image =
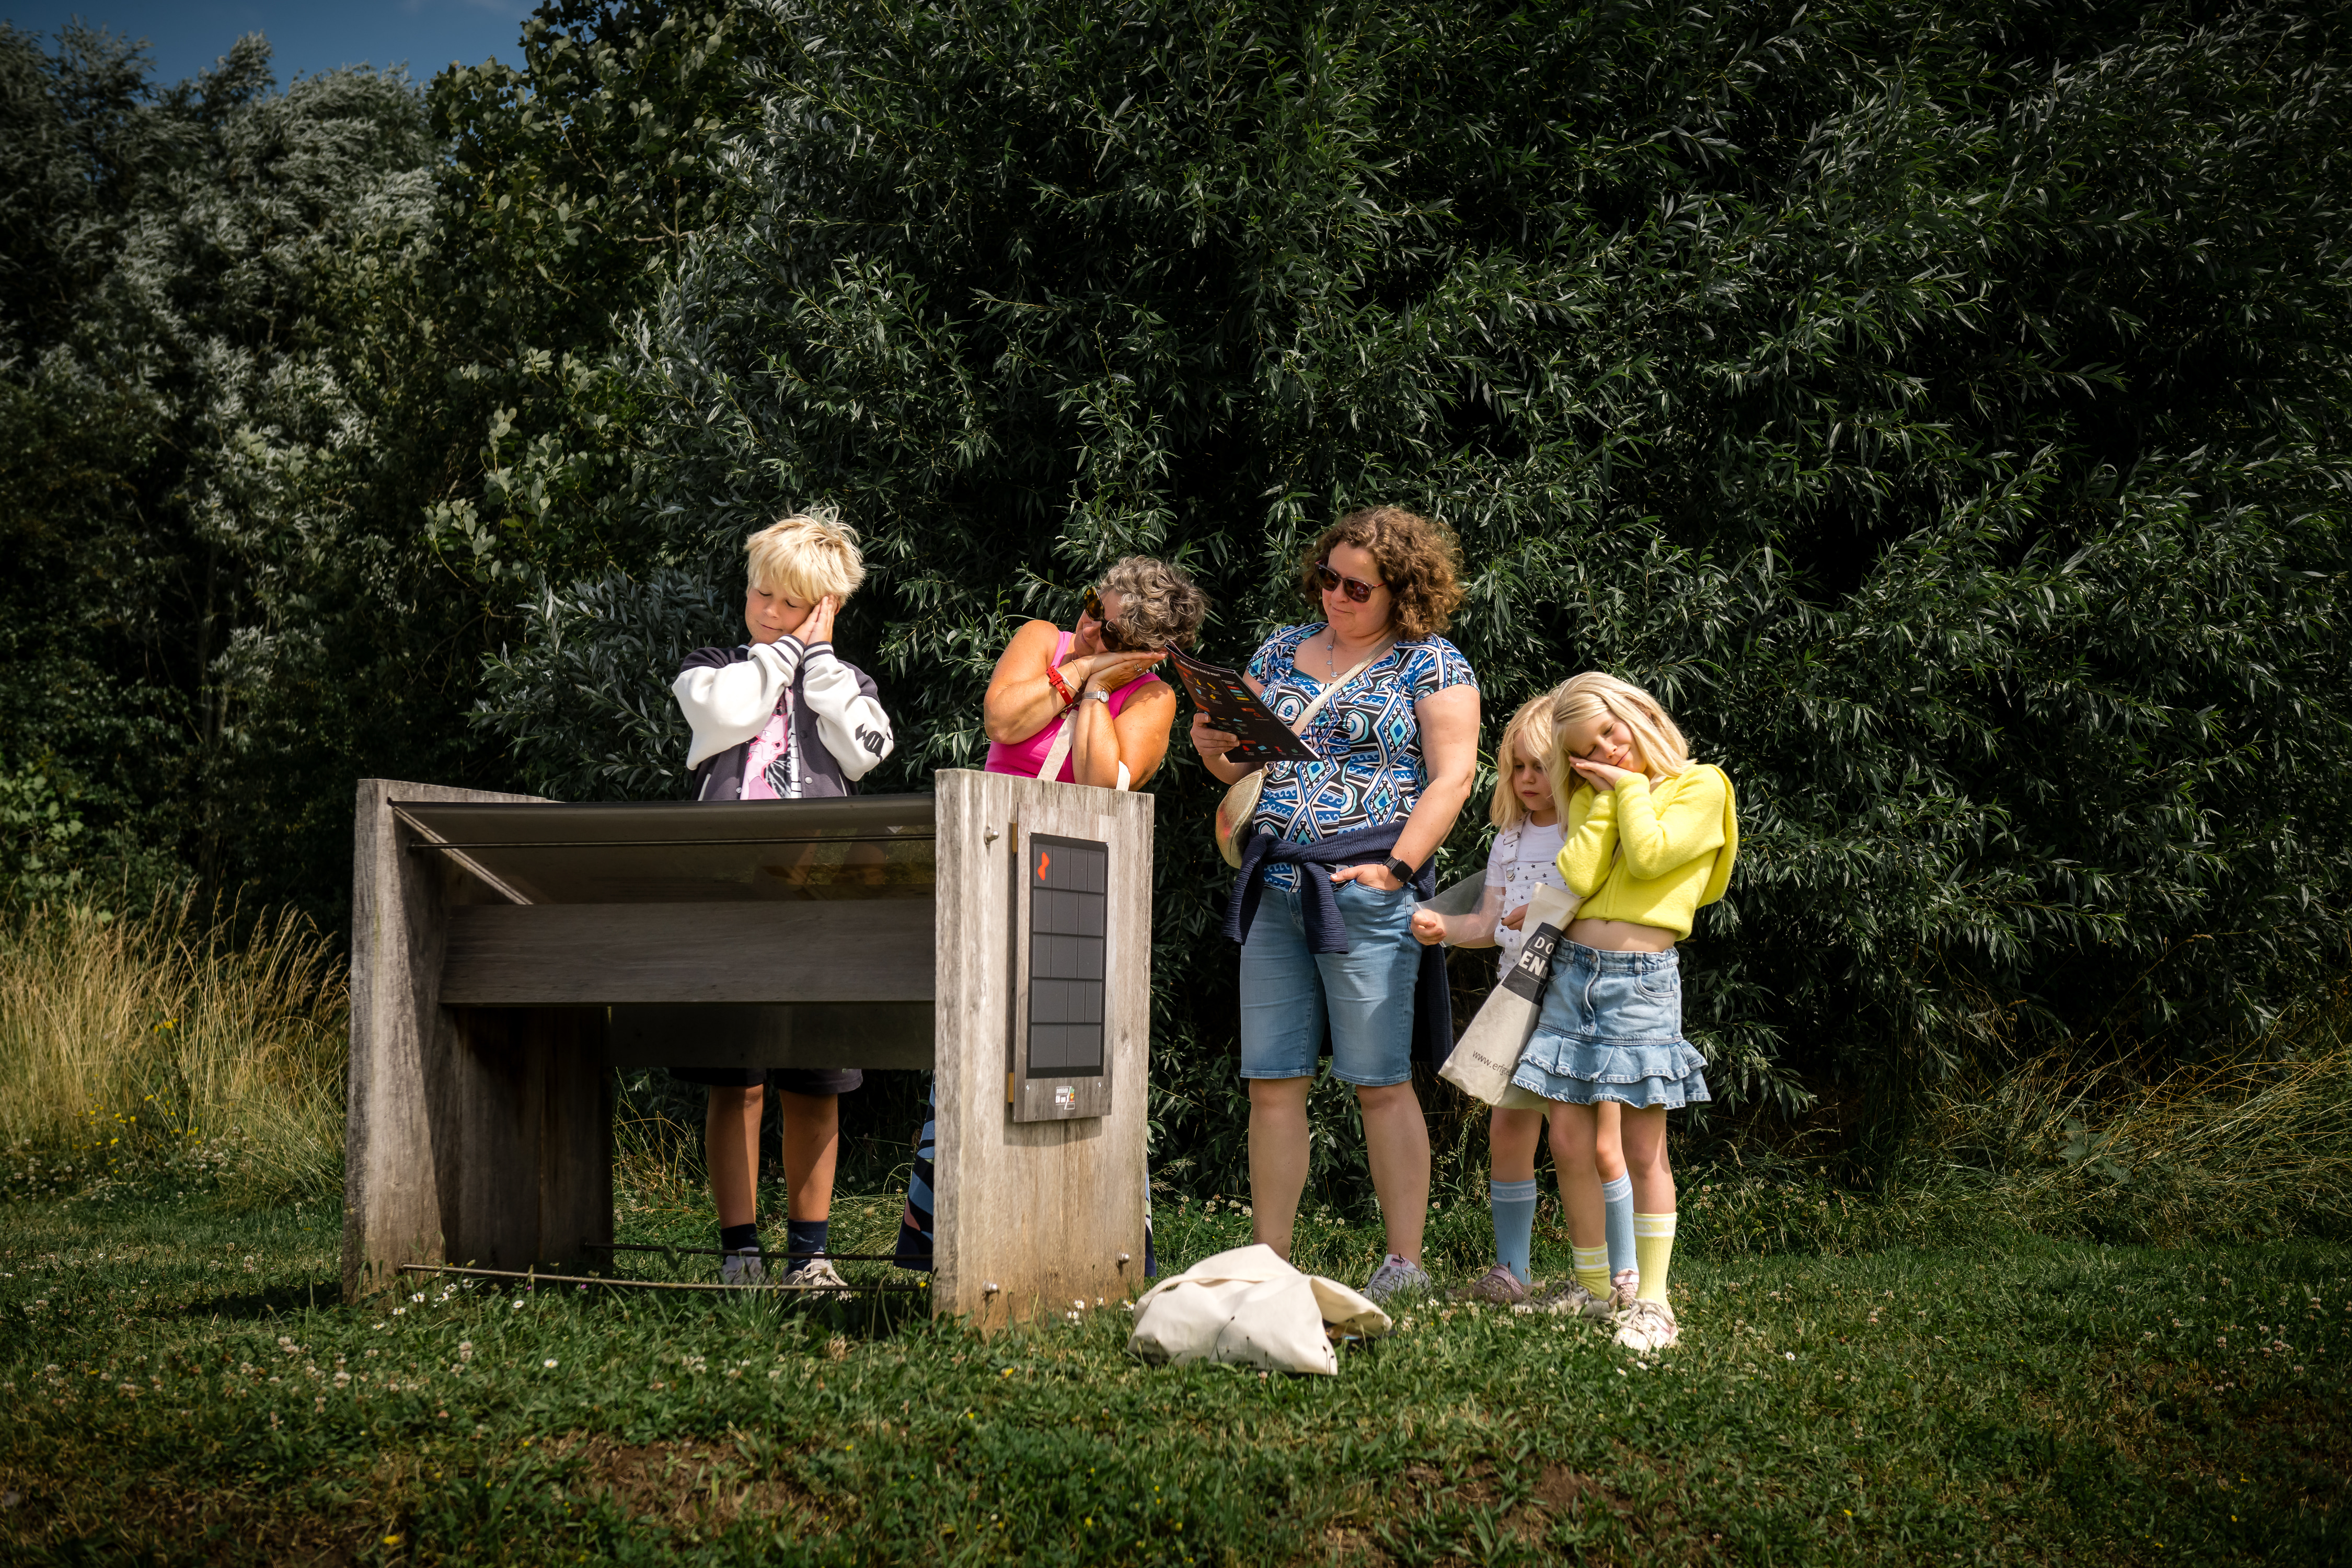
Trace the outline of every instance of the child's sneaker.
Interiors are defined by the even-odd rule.
[[[1612,1313],[1630,1308],[1638,1297],[1639,1275],[1637,1270],[1626,1269],[1620,1272],[1613,1277],[1609,1302]]]
[[[815,1289],[847,1289],[847,1284],[834,1268],[829,1259],[819,1257],[797,1261],[782,1279],[782,1284],[789,1288]]]
[[[728,1286],[758,1286],[765,1282],[762,1257],[756,1248],[746,1248],[723,1255],[721,1265],[721,1283]]]
[[[1393,1254],[1388,1254],[1362,1289],[1361,1294],[1376,1303],[1383,1303],[1401,1294],[1432,1291],[1434,1288],[1433,1280],[1420,1266]]]
[[[1595,1296],[1580,1283],[1571,1279],[1541,1293],[1533,1303],[1538,1310],[1554,1316],[1576,1316],[1599,1320],[1610,1317],[1611,1309],[1607,1301]]]
[[[1530,1292],[1529,1286],[1520,1280],[1507,1265],[1498,1262],[1479,1277],[1454,1293],[1455,1298],[1505,1305],[1517,1305],[1528,1301]]]
[[[1632,1306],[1615,1314],[1617,1343],[1641,1353],[1647,1353],[1671,1347],[1678,1342],[1678,1328],[1673,1311],[1664,1302],[1637,1299]]]

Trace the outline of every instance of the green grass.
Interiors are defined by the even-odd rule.
[[[1425,1304],[1392,1341],[1347,1356],[1337,1379],[1287,1379],[1223,1368],[1151,1369],[1126,1356],[1123,1310],[993,1337],[871,1309],[646,1295],[443,1289],[352,1310],[334,1300],[340,1218],[331,1208],[234,1214],[199,1203],[91,1205],[17,1200],[0,1215],[0,1556],[12,1563],[750,1562],[1280,1563],[1600,1561],[2024,1563],[2330,1562],[2352,1557],[2346,1363],[2352,1355],[2352,1249],[2310,1241],[2189,1252],[2016,1238],[1990,1250],[1680,1261],[1674,1280],[1686,1342],[1645,1366],[1581,1324]],[[1170,1254],[1188,1258],[1241,1239],[1242,1216],[1192,1207],[1162,1217]],[[1373,1237],[1318,1227],[1307,1238],[1325,1258],[1368,1255]],[[624,1227],[697,1240],[699,1220],[636,1212]],[[848,1233],[880,1227],[888,1206],[869,1199],[845,1216]]]

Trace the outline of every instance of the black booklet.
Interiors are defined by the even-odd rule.
[[[1227,756],[1247,763],[1318,761],[1318,754],[1279,720],[1263,700],[1251,690],[1238,671],[1200,661],[1171,645],[1166,651],[1187,692],[1216,728],[1236,735],[1240,742]]]

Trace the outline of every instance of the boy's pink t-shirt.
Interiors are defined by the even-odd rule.
[[[785,798],[776,790],[768,774],[772,763],[788,753],[792,742],[792,693],[788,687],[764,728],[749,743],[740,797],[744,801]],[[788,786],[793,795],[797,795],[797,777],[788,778]]]
[[[1062,721],[1057,715],[1029,739],[1011,743],[991,742],[983,771],[1034,778],[1039,774]],[[1147,672],[1111,693],[1107,706],[1115,718],[1129,700],[1148,683],[1159,682],[1159,676]],[[1074,639],[1074,633],[1061,631],[1051,663],[1058,667]],[[1075,782],[1075,748],[1066,758],[1055,782]]]

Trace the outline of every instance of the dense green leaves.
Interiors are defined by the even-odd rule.
[[[1833,1076],[1891,1086],[2035,1027],[2185,1049],[2248,1028],[2342,956],[2348,677],[2344,613],[2345,59],[2331,24],[2288,13],[1851,5],[1757,9],[1004,4],[780,5],[757,63],[766,117],[725,159],[738,215],[695,239],[643,331],[646,526],[660,530],[661,569],[549,592],[494,680],[488,716],[555,794],[662,794],[683,751],[654,651],[728,633],[740,537],[787,506],[828,500],[866,531],[877,569],[845,639],[881,673],[906,734],[887,788],[979,758],[976,699],[990,659],[1020,614],[1059,617],[1096,565],[1130,549],[1181,555],[1213,585],[1210,650],[1235,659],[1301,608],[1282,584],[1300,542],[1340,507],[1393,500],[1442,514],[1461,532],[1471,592],[1454,632],[1481,673],[1491,718],[1576,668],[1603,666],[1655,685],[1741,785],[1752,832],[1746,874],[1695,943],[1694,1027],[1735,1094],[1797,1098]],[[1181,757],[1164,774],[1161,921],[1168,957],[1202,952],[1219,886],[1202,830],[1210,788]],[[1232,996],[1214,979],[1165,998],[1161,1048],[1196,1142],[1223,1116]]]
[[[66,798],[86,800],[124,863],[157,848],[233,882],[257,868],[250,811],[290,758],[317,750],[310,689],[326,664],[356,683],[372,663],[332,652],[373,599],[368,541],[352,526],[376,433],[353,351],[365,337],[364,283],[425,220],[430,195],[421,104],[401,79],[341,70],[275,92],[266,45],[249,37],[198,80],[152,93],[135,54],[108,36],[68,28],[53,55],[15,29],[0,29],[0,76],[5,76],[7,290],[0,358],[0,529],[9,561],[0,626],[0,752],[36,766]]]

